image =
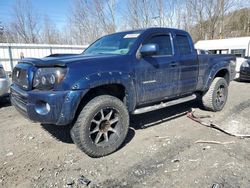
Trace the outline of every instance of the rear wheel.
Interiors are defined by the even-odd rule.
[[[129,115],[125,105],[117,98],[112,96],[105,95],[96,97],[89,102],[82,110],[74,126],[71,131],[71,135],[74,142],[80,149],[88,155],[92,157],[101,157],[109,154],[117,150],[125,140],[128,131],[129,121]]]
[[[207,110],[214,111],[214,112],[222,110],[226,103],[228,95],[228,85],[225,79],[220,77],[216,77],[213,81],[208,91],[203,95],[202,100],[203,105]]]

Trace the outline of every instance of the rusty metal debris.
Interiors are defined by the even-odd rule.
[[[212,188],[223,188],[223,185],[222,185],[218,183],[214,183],[212,186]]]
[[[224,145],[229,144],[233,144],[236,142],[232,141],[230,142],[226,142],[212,141],[202,140],[198,140],[194,143],[200,143],[213,144],[219,144]]]
[[[92,182],[84,176],[83,175],[79,177],[81,178],[78,179],[79,184],[86,185],[87,186]]]
[[[228,135],[241,138],[250,138],[250,135],[244,134],[234,134],[225,130],[221,128],[217,125],[210,121],[210,122],[203,121],[202,119],[205,118],[212,117],[210,116],[200,116],[194,115],[195,110],[193,109],[191,109],[191,111],[187,113],[187,117],[198,123],[200,123],[200,124],[205,126],[211,128],[218,130]]]

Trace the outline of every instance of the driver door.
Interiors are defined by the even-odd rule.
[[[178,71],[177,60],[174,54],[172,39],[170,34],[162,34],[160,35],[154,35],[149,38],[144,44],[157,44],[159,47],[157,54],[150,56],[142,57],[139,61],[135,66],[135,75],[136,81],[137,95],[140,104],[152,102],[170,98],[174,96],[174,92],[178,87],[177,83],[178,79]]]

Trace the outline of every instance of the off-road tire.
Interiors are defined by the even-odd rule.
[[[202,99],[202,103],[205,109],[208,110],[216,112],[217,111],[221,111],[225,105],[228,97],[228,86],[227,82],[224,78],[220,77],[216,77],[212,82],[212,83],[208,91],[203,95]],[[224,88],[224,98],[224,102],[219,103],[218,100],[219,95],[219,90],[220,88]]]
[[[125,139],[128,131],[129,125],[129,115],[126,106],[122,102],[122,101],[115,97],[107,95],[102,95],[94,98],[84,106],[79,115],[71,131],[71,136],[74,143],[85,153],[91,157],[95,158],[105,156],[114,152],[121,146]],[[109,113],[109,109],[112,117],[108,118]],[[112,124],[110,123],[117,121],[115,120],[119,119],[116,124],[114,123]],[[110,119],[110,121],[101,119]],[[97,135],[102,133],[101,137]],[[96,120],[100,117],[100,120]],[[95,132],[98,128],[99,130]],[[102,140],[99,144],[98,142]],[[106,136],[110,136],[109,138]],[[97,138],[99,138],[97,142]]]

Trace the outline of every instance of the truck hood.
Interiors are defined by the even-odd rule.
[[[59,66],[63,67],[75,62],[86,62],[94,60],[97,61],[105,60],[107,59],[122,56],[120,55],[113,54],[97,55],[92,55],[74,54],[52,54],[52,55],[42,58],[25,58],[20,60],[19,63],[31,64],[32,65],[38,67],[54,67]]]

